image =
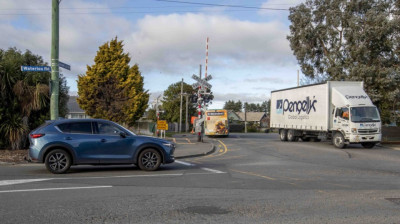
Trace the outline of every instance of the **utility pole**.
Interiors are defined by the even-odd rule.
[[[58,119],[59,115],[59,5],[62,0],[52,0],[52,34],[51,57],[51,86],[50,109],[50,120],[54,120]]]
[[[179,132],[182,132],[182,108],[183,92],[183,77],[181,83],[181,87],[180,102],[180,115],[179,128]]]
[[[186,99],[186,114],[185,125],[186,123],[185,128],[185,132],[188,132],[189,130],[188,114],[188,100],[189,94],[186,93],[185,95]]]
[[[202,102],[198,102],[198,119],[200,120],[202,118],[201,103]],[[201,142],[202,140],[202,130],[199,130],[198,135],[198,142]],[[199,87],[198,96],[199,101],[201,98],[201,84]],[[201,73],[202,67],[200,63],[199,72],[199,76],[201,80]]]
[[[159,112],[160,114],[158,104],[159,103],[159,99],[161,96],[160,94],[156,99],[156,120],[157,118],[156,127],[156,133],[155,131],[157,138],[158,136],[158,130],[157,123],[159,119]]]
[[[246,103],[244,109],[245,124],[245,133],[247,133],[247,108]]]

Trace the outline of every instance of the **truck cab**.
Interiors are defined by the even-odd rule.
[[[353,88],[345,87],[332,87],[332,102],[334,110],[332,118],[332,133],[333,143],[336,147],[341,148],[345,147],[346,144],[352,144],[359,143],[366,148],[372,148],[377,143],[381,141],[381,122],[378,110],[373,104],[362,88],[352,87]]]

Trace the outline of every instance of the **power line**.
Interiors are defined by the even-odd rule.
[[[287,11],[290,9],[276,8],[257,7],[252,6],[238,5],[217,4],[208,3],[190,2],[185,1],[167,0],[157,0],[155,1],[166,2],[176,3],[185,4],[199,5],[208,6],[226,7],[243,8],[251,9],[268,10],[274,10],[283,11]]]
[[[72,7],[60,7],[60,9],[65,10],[85,10],[83,9],[92,10],[99,10],[118,9],[142,9],[140,8],[146,9],[150,9],[155,8],[153,9],[160,8],[170,8],[183,7],[187,7],[185,6],[156,6],[158,7],[150,6],[143,6],[141,7],[92,7],[94,8],[88,7],[80,7],[76,8]],[[0,11],[5,11],[9,10],[14,11],[32,11],[47,10],[51,10],[51,8],[0,8]],[[195,7],[202,7],[200,6],[192,6]]]
[[[243,8],[247,9],[268,10],[275,10],[286,11],[290,9],[283,8],[279,8],[259,7],[242,5],[238,5],[216,4],[209,3],[189,2],[185,1],[165,0],[156,0],[154,1],[167,2],[185,4],[189,4],[193,7],[211,6],[220,7]],[[185,6],[146,6],[134,7],[130,7],[124,6],[126,7],[77,7],[79,8],[69,7],[61,8],[59,9],[66,10],[102,10],[123,9],[151,9],[162,8],[166,8],[187,7]],[[6,8],[0,8],[0,11],[32,11],[47,10],[51,10],[51,8],[20,8],[16,9]],[[272,5],[294,5],[292,4],[269,4]],[[9,15],[11,14],[6,14]]]
[[[61,12],[60,15],[75,15],[96,14],[113,14],[117,13],[122,14],[145,14],[166,13],[191,13],[189,12],[196,13],[200,11],[190,10],[182,10],[180,11],[122,11],[102,12]],[[32,15],[37,16],[46,15],[50,15],[51,13],[52,12],[48,12],[44,13],[0,13],[0,16],[13,16]],[[254,10],[226,10],[223,12],[247,12],[252,11]],[[200,12],[203,13],[208,13],[206,12]]]
[[[166,13],[179,13],[196,12],[200,12],[195,10],[165,11],[116,11],[112,9],[155,9],[159,8],[162,9],[169,8],[186,7],[184,6],[151,6],[149,7],[143,6],[139,7],[110,7],[76,8],[59,8],[65,10],[113,10],[108,12],[68,12],[62,11],[61,14],[66,15],[92,14],[112,14],[116,13],[129,14],[143,14]],[[280,8],[276,8],[260,7],[241,5],[234,5],[220,4],[206,3],[194,2],[171,0],[156,0],[154,1],[175,3],[184,4],[189,4],[195,7],[209,6],[220,7],[240,8],[248,10],[225,10],[225,12],[246,12],[256,10],[268,10],[283,11],[287,11],[290,9]],[[20,13],[16,12],[14,13],[0,13],[0,16],[27,15],[47,15],[51,12],[39,13],[26,13],[24,12]],[[10,9],[6,9],[2,8],[4,9],[0,9],[0,12],[8,10],[15,11],[34,11],[45,10],[49,11],[51,8],[28,8]],[[270,4],[273,5],[290,5],[288,4]]]

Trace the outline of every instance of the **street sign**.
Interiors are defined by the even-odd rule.
[[[200,85],[199,83],[195,83],[193,84],[192,85],[193,89],[197,89],[201,86]]]
[[[59,63],[59,67],[61,67],[65,69],[70,70],[71,68],[71,66],[60,61],[57,63]]]
[[[202,79],[200,77],[195,75],[194,73],[192,76],[192,77],[194,80],[199,81]]]
[[[212,85],[208,83],[208,82],[204,80],[201,80],[197,82],[200,84],[203,88],[203,86],[209,89],[211,89]]]
[[[51,67],[49,66],[21,66],[21,71],[36,72],[49,72],[51,71]]]
[[[207,77],[206,76],[204,80],[207,81],[211,80],[212,78],[211,74],[210,76],[209,74]]]
[[[157,129],[160,130],[168,130],[168,125],[166,120],[158,120],[157,123]]]

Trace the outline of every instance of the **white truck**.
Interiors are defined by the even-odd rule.
[[[339,148],[343,148],[350,144],[358,143],[367,148],[371,148],[381,141],[381,123],[378,110],[363,89],[363,82],[335,81],[328,81],[321,84],[310,85],[274,91],[271,92],[270,128],[279,131],[279,136],[282,141],[297,141],[300,139],[303,141],[321,141],[321,138],[331,138],[334,145]]]

